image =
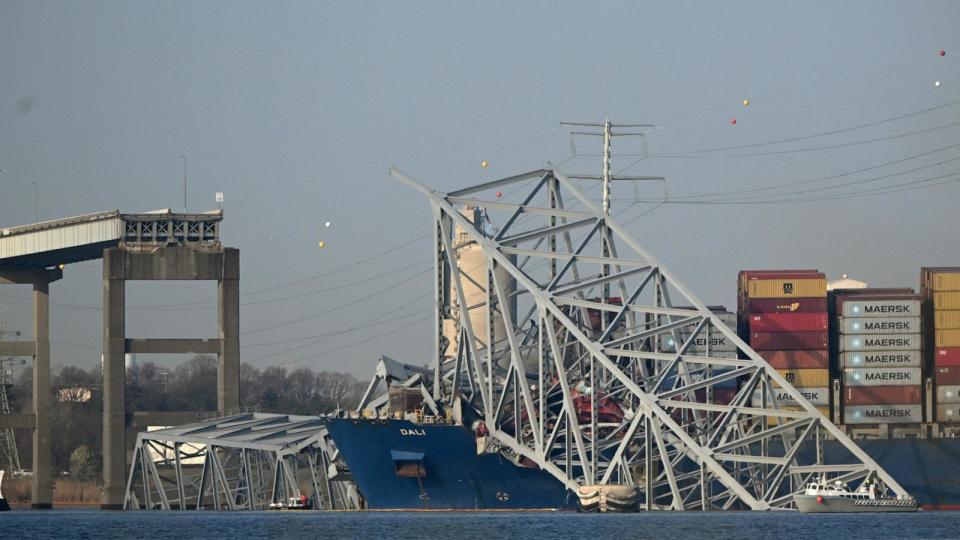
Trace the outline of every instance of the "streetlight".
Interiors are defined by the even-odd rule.
[[[34,186],[35,192],[35,222],[39,222],[39,191],[38,184],[34,181],[27,181],[26,183]]]
[[[183,161],[183,173],[184,195],[184,213],[187,213],[187,159],[185,155],[178,155]]]

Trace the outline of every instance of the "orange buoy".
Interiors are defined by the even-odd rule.
[[[822,496],[818,495],[816,499],[817,503],[822,505],[824,500]]]

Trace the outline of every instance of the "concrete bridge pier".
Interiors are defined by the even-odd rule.
[[[128,428],[134,431],[149,425],[165,425],[195,421],[202,413],[186,411],[163,413],[125,410],[125,355],[129,353],[142,354],[216,354],[218,358],[217,393],[217,411],[221,416],[239,412],[239,249],[214,246],[152,246],[148,249],[122,247],[106,249],[103,253],[103,277],[104,295],[103,378],[104,400],[103,423],[103,468],[104,490],[101,509],[122,509],[126,488]],[[129,280],[205,280],[218,281],[218,337],[203,339],[179,339],[127,338],[125,324],[125,283]]]
[[[12,270],[0,271],[0,284],[30,284],[33,288],[33,342],[20,341],[0,342],[0,356],[33,356],[32,412],[28,414],[14,414],[0,416],[0,426],[15,428],[33,428],[33,440],[31,490],[32,509],[47,509],[52,508],[51,430],[50,417],[51,401],[50,373],[49,284],[62,278],[62,271],[58,269],[40,269],[36,270]]]

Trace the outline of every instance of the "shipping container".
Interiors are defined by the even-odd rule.
[[[829,406],[830,391],[827,386],[822,388],[796,388],[803,398],[811,404],[815,406]],[[785,406],[796,406],[800,404],[791,397],[789,393],[782,389],[774,388],[772,396],[768,396],[768,403],[775,402],[778,408],[782,408]],[[752,397],[752,406],[757,407],[762,406],[762,394],[760,390],[756,390]]]
[[[937,404],[935,413],[937,422],[946,423],[954,423],[960,421],[960,404]]]
[[[827,298],[819,297],[813,298],[794,298],[785,300],[777,298],[752,298],[748,299],[741,308],[752,314],[775,313],[819,313],[827,311]]]
[[[951,330],[935,330],[935,347],[940,348],[953,348],[960,347],[960,329],[955,329]]]
[[[873,404],[857,406],[843,406],[843,423],[848,424],[869,424],[922,423],[922,406],[918,404]]]
[[[960,267],[922,267],[920,279],[921,289],[928,298],[934,290],[947,290],[942,288],[938,288],[937,285],[947,285],[949,281],[955,279],[949,277],[938,279],[935,277],[938,275],[947,275],[960,273]]]
[[[793,369],[789,370],[777,370],[782,377],[791,385],[795,388],[821,388],[830,386],[829,369]]]
[[[843,368],[843,380],[845,386],[884,386],[907,385],[921,385],[921,368],[895,368],[887,367],[885,368]]]
[[[901,318],[881,317],[862,318],[842,317],[839,322],[839,331],[843,334],[849,335],[856,334],[920,334],[921,322],[920,317],[905,317]]]
[[[960,310],[960,292],[938,292],[933,294],[934,304],[934,309],[939,310]]]
[[[842,393],[844,405],[902,404],[921,404],[921,387],[916,386],[852,386],[844,388]]]
[[[715,330],[711,330],[711,335],[709,339],[710,348],[710,352],[723,352],[728,353],[737,351],[736,345],[732,341],[727,339],[723,334]],[[706,334],[706,328],[695,337],[692,345],[688,347],[687,352],[693,354],[702,354],[706,353],[708,340]],[[676,350],[674,342],[674,338],[670,335],[659,335],[661,345],[660,350],[664,352],[673,352]],[[690,339],[690,333],[677,332],[682,344]]]
[[[960,366],[960,348],[937,348],[935,352],[934,359],[935,366]]]
[[[960,269],[956,272],[935,272],[931,275],[928,287],[934,291],[960,291]]]
[[[826,297],[826,278],[811,279],[807,278],[786,278],[784,279],[765,279],[749,281],[747,285],[747,290],[749,298],[790,298],[813,297]]]
[[[731,403],[736,396],[738,392],[736,388],[713,388],[712,403],[724,405]]]
[[[795,351],[757,351],[759,355],[765,359],[771,366],[779,370],[796,369],[827,369],[829,366],[829,354],[827,350],[797,350]]]
[[[921,340],[919,334],[904,334],[891,336],[879,335],[843,335],[839,336],[839,352],[856,351],[917,351],[921,350]]]
[[[777,419],[773,417],[767,417],[767,423],[769,427],[778,424],[783,424],[794,420],[789,418],[781,419]],[[830,417],[829,406],[818,406],[815,407],[818,412],[829,419]],[[779,409],[786,411],[798,411],[805,410],[798,406],[784,406]]]
[[[801,269],[797,270],[744,270],[739,272],[738,277],[738,294],[746,296],[749,281],[769,279],[800,278],[817,279],[827,277],[821,272],[814,269]]]
[[[819,313],[781,313],[755,314],[750,316],[750,332],[813,332],[826,331],[828,327],[828,316],[826,312]]]
[[[960,403],[960,385],[936,385],[936,399],[937,403]]]
[[[828,348],[828,332],[755,332],[750,334],[750,346],[756,350],[816,350]]]
[[[845,317],[888,317],[892,316],[903,317],[921,317],[920,301],[916,299],[900,299],[896,298],[865,300],[858,297],[847,298],[839,297],[840,306],[837,313]]]
[[[960,367],[954,366],[935,366],[933,369],[933,377],[937,385],[960,385]]]
[[[922,367],[922,356],[920,351],[859,351],[855,352],[844,352],[839,355],[839,367],[846,368],[869,368],[892,367]]]
[[[934,325],[935,329],[960,329],[960,310],[936,310],[934,313]]]

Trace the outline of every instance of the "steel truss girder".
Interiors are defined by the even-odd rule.
[[[461,190],[450,195],[432,191],[394,168],[391,174],[429,198],[435,221],[437,342],[432,397],[441,406],[466,405],[484,420],[497,445],[509,455],[528,459],[573,489],[583,484],[635,484],[646,499],[646,508],[745,508],[760,510],[791,507],[791,495],[815,474],[841,474],[852,479],[877,479],[898,496],[907,496],[903,488],[826,418],[684,286],[666,267],[634,241],[621,226],[595,206],[569,179],[556,170],[546,169]],[[452,242],[454,226],[483,250],[488,278],[484,301],[467,305],[465,289],[483,287],[459,262],[458,246]],[[440,339],[452,296],[463,309],[458,310],[459,346],[454,358],[446,360]],[[476,225],[455,206],[463,203],[505,213],[502,223],[490,218],[494,233]],[[824,438],[838,440],[850,455],[828,464],[819,444]],[[497,188],[521,192],[517,203],[476,198],[486,190]],[[729,401],[714,401],[714,395],[733,379],[742,381],[740,389]],[[516,320],[505,306],[518,297],[530,303],[527,315]],[[739,354],[732,357],[710,350],[715,336],[735,345]],[[797,410],[779,409],[773,399],[775,389],[798,403]],[[486,328],[476,333],[470,312],[479,309],[486,317]],[[674,350],[664,350],[663,339],[670,338]],[[707,342],[705,349],[693,347],[697,339]],[[522,191],[530,181],[537,184],[531,191]],[[517,244],[536,241],[529,249]]]

